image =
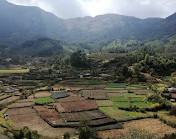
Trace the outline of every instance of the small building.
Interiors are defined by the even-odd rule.
[[[171,93],[176,93],[176,88],[172,87],[167,89],[169,90],[168,91]]]
[[[79,77],[82,78],[86,77],[90,77],[91,75],[91,73],[80,73]]]
[[[176,102],[176,93],[172,93],[171,96],[170,102],[171,101],[172,102]]]
[[[176,101],[176,99],[170,99],[170,101],[175,103]]]

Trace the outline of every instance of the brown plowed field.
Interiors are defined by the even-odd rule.
[[[96,110],[92,110],[94,111],[86,111],[82,112],[70,113],[61,113],[62,116],[64,120],[68,121],[66,122],[71,122],[75,121],[76,122],[81,120],[82,119],[91,119],[89,120],[104,118],[107,116],[103,114],[105,113],[100,112],[102,111]]]
[[[17,96],[13,96],[11,97],[10,97],[6,99],[4,99],[0,101],[0,105],[1,105],[12,102],[20,98]]]
[[[46,97],[50,97],[51,95],[51,93],[47,92],[39,92],[35,94],[35,97],[40,98]]]
[[[48,109],[42,106],[40,107],[38,107],[35,109],[40,111],[37,111],[38,113],[41,117],[42,118],[45,120],[46,120],[50,123],[54,125],[59,125],[63,123],[63,121],[61,117],[58,112],[53,109]]]
[[[50,105],[54,105],[52,106],[56,107],[57,111],[62,112],[66,112],[63,106],[59,103],[54,103]]]
[[[104,139],[111,138],[115,138],[120,135],[124,135],[127,134],[130,129],[134,129],[143,130],[160,137],[162,137],[166,134],[169,134],[176,133],[176,129],[171,127],[167,125],[162,123],[160,120],[156,119],[144,119],[140,120],[136,120],[128,122],[123,123],[124,129],[117,129],[104,131],[100,131],[98,132],[99,136],[103,138]]]
[[[81,101],[85,99],[83,97],[75,96],[69,96],[69,97],[58,99],[57,100],[57,101],[62,102],[68,102],[77,101]]]
[[[4,95],[0,96],[0,101],[7,98],[12,97],[9,95]]]
[[[35,113],[36,111],[33,109],[29,107],[25,107],[27,108],[20,108],[12,109],[8,109],[6,113],[11,116],[18,115],[27,114],[31,113]]]
[[[19,108],[26,107],[30,107],[35,103],[31,102],[25,102],[23,103],[14,103],[8,106],[9,109]]]
[[[32,126],[39,124],[45,124],[45,122],[41,119],[37,113],[30,113],[28,114],[18,115],[10,116],[10,118],[15,125],[17,127],[21,128],[25,126],[34,125]]]
[[[79,93],[84,97],[98,99],[107,99],[106,92],[105,91],[101,91],[97,90],[96,91],[92,90],[84,90]]]
[[[85,100],[83,101],[78,101],[66,103],[61,103],[62,107],[64,108],[66,112],[70,112],[85,111],[98,109],[98,106],[97,106],[95,101],[91,100]]]
[[[23,103],[30,102],[34,102],[35,99],[25,99],[17,101],[17,103]]]
[[[25,126],[28,126],[31,130],[35,130],[39,132],[39,134],[46,135],[44,136],[57,137],[61,137],[64,133],[68,132],[73,136],[76,132],[76,130],[72,128],[54,128],[49,125],[43,120],[40,117],[36,112],[34,109],[30,108],[17,108],[19,109],[11,109],[6,112],[8,113],[10,118],[16,127],[21,128]],[[51,122],[55,123],[59,122],[58,119],[52,118],[48,118]],[[16,113],[18,113],[19,111],[19,114]],[[16,110],[16,112],[14,111]]]

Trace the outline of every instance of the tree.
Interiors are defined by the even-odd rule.
[[[78,51],[71,54],[73,55],[70,56],[70,60],[71,66],[72,66],[76,68],[88,68],[88,64],[89,66],[88,61],[86,57],[85,53],[81,52],[83,51]]]
[[[99,139],[95,131],[89,127],[89,126],[91,122],[89,119],[84,119],[80,121],[79,137],[79,139]]]

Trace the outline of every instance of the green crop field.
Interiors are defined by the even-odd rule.
[[[16,74],[14,73],[18,74],[23,73],[28,73],[29,71],[29,69],[10,69],[6,70],[0,70],[0,74]]]
[[[147,89],[148,87],[149,86],[138,84],[131,84],[133,85],[129,85],[127,88],[128,90],[132,90],[143,89]]]
[[[127,85],[123,83],[108,83],[107,87],[105,87],[105,90],[125,90]]]
[[[86,82],[92,85],[97,85],[105,83],[104,82],[100,80],[92,79],[75,79],[71,81],[76,82],[85,82],[86,84]]]
[[[121,102],[127,101],[128,103],[129,99],[125,97],[111,97],[110,100],[113,101],[123,101]]]
[[[44,97],[46,98],[38,98],[35,100],[35,104],[41,104],[39,105],[46,104],[54,102],[54,99],[53,99],[49,97]]]
[[[102,106],[100,107],[104,106],[102,107],[107,106],[113,106],[113,102],[110,100],[97,100],[96,102],[99,107]]]
[[[100,107],[99,109],[107,115],[112,118],[118,121],[126,121],[136,119],[145,118],[150,117],[150,114],[147,113],[133,112],[121,110],[116,107]]]

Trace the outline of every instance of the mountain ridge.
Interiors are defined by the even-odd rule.
[[[96,43],[97,42],[108,41],[116,39],[129,40],[139,40],[143,41],[161,38],[176,34],[176,31],[172,31],[174,27],[175,29],[176,13],[166,18],[150,18],[142,19],[135,17],[131,16],[127,16],[116,14],[108,14],[100,15],[93,17],[88,16],[68,19],[63,19],[59,18],[53,14],[45,11],[37,7],[15,5],[4,0],[0,2],[0,18],[3,20],[0,23],[0,44],[9,44],[17,46],[27,40],[31,40],[37,36],[44,36],[52,39],[56,39],[66,41],[70,43],[81,41],[80,42]],[[166,34],[168,29],[170,33]],[[163,29],[163,25],[165,26]]]

